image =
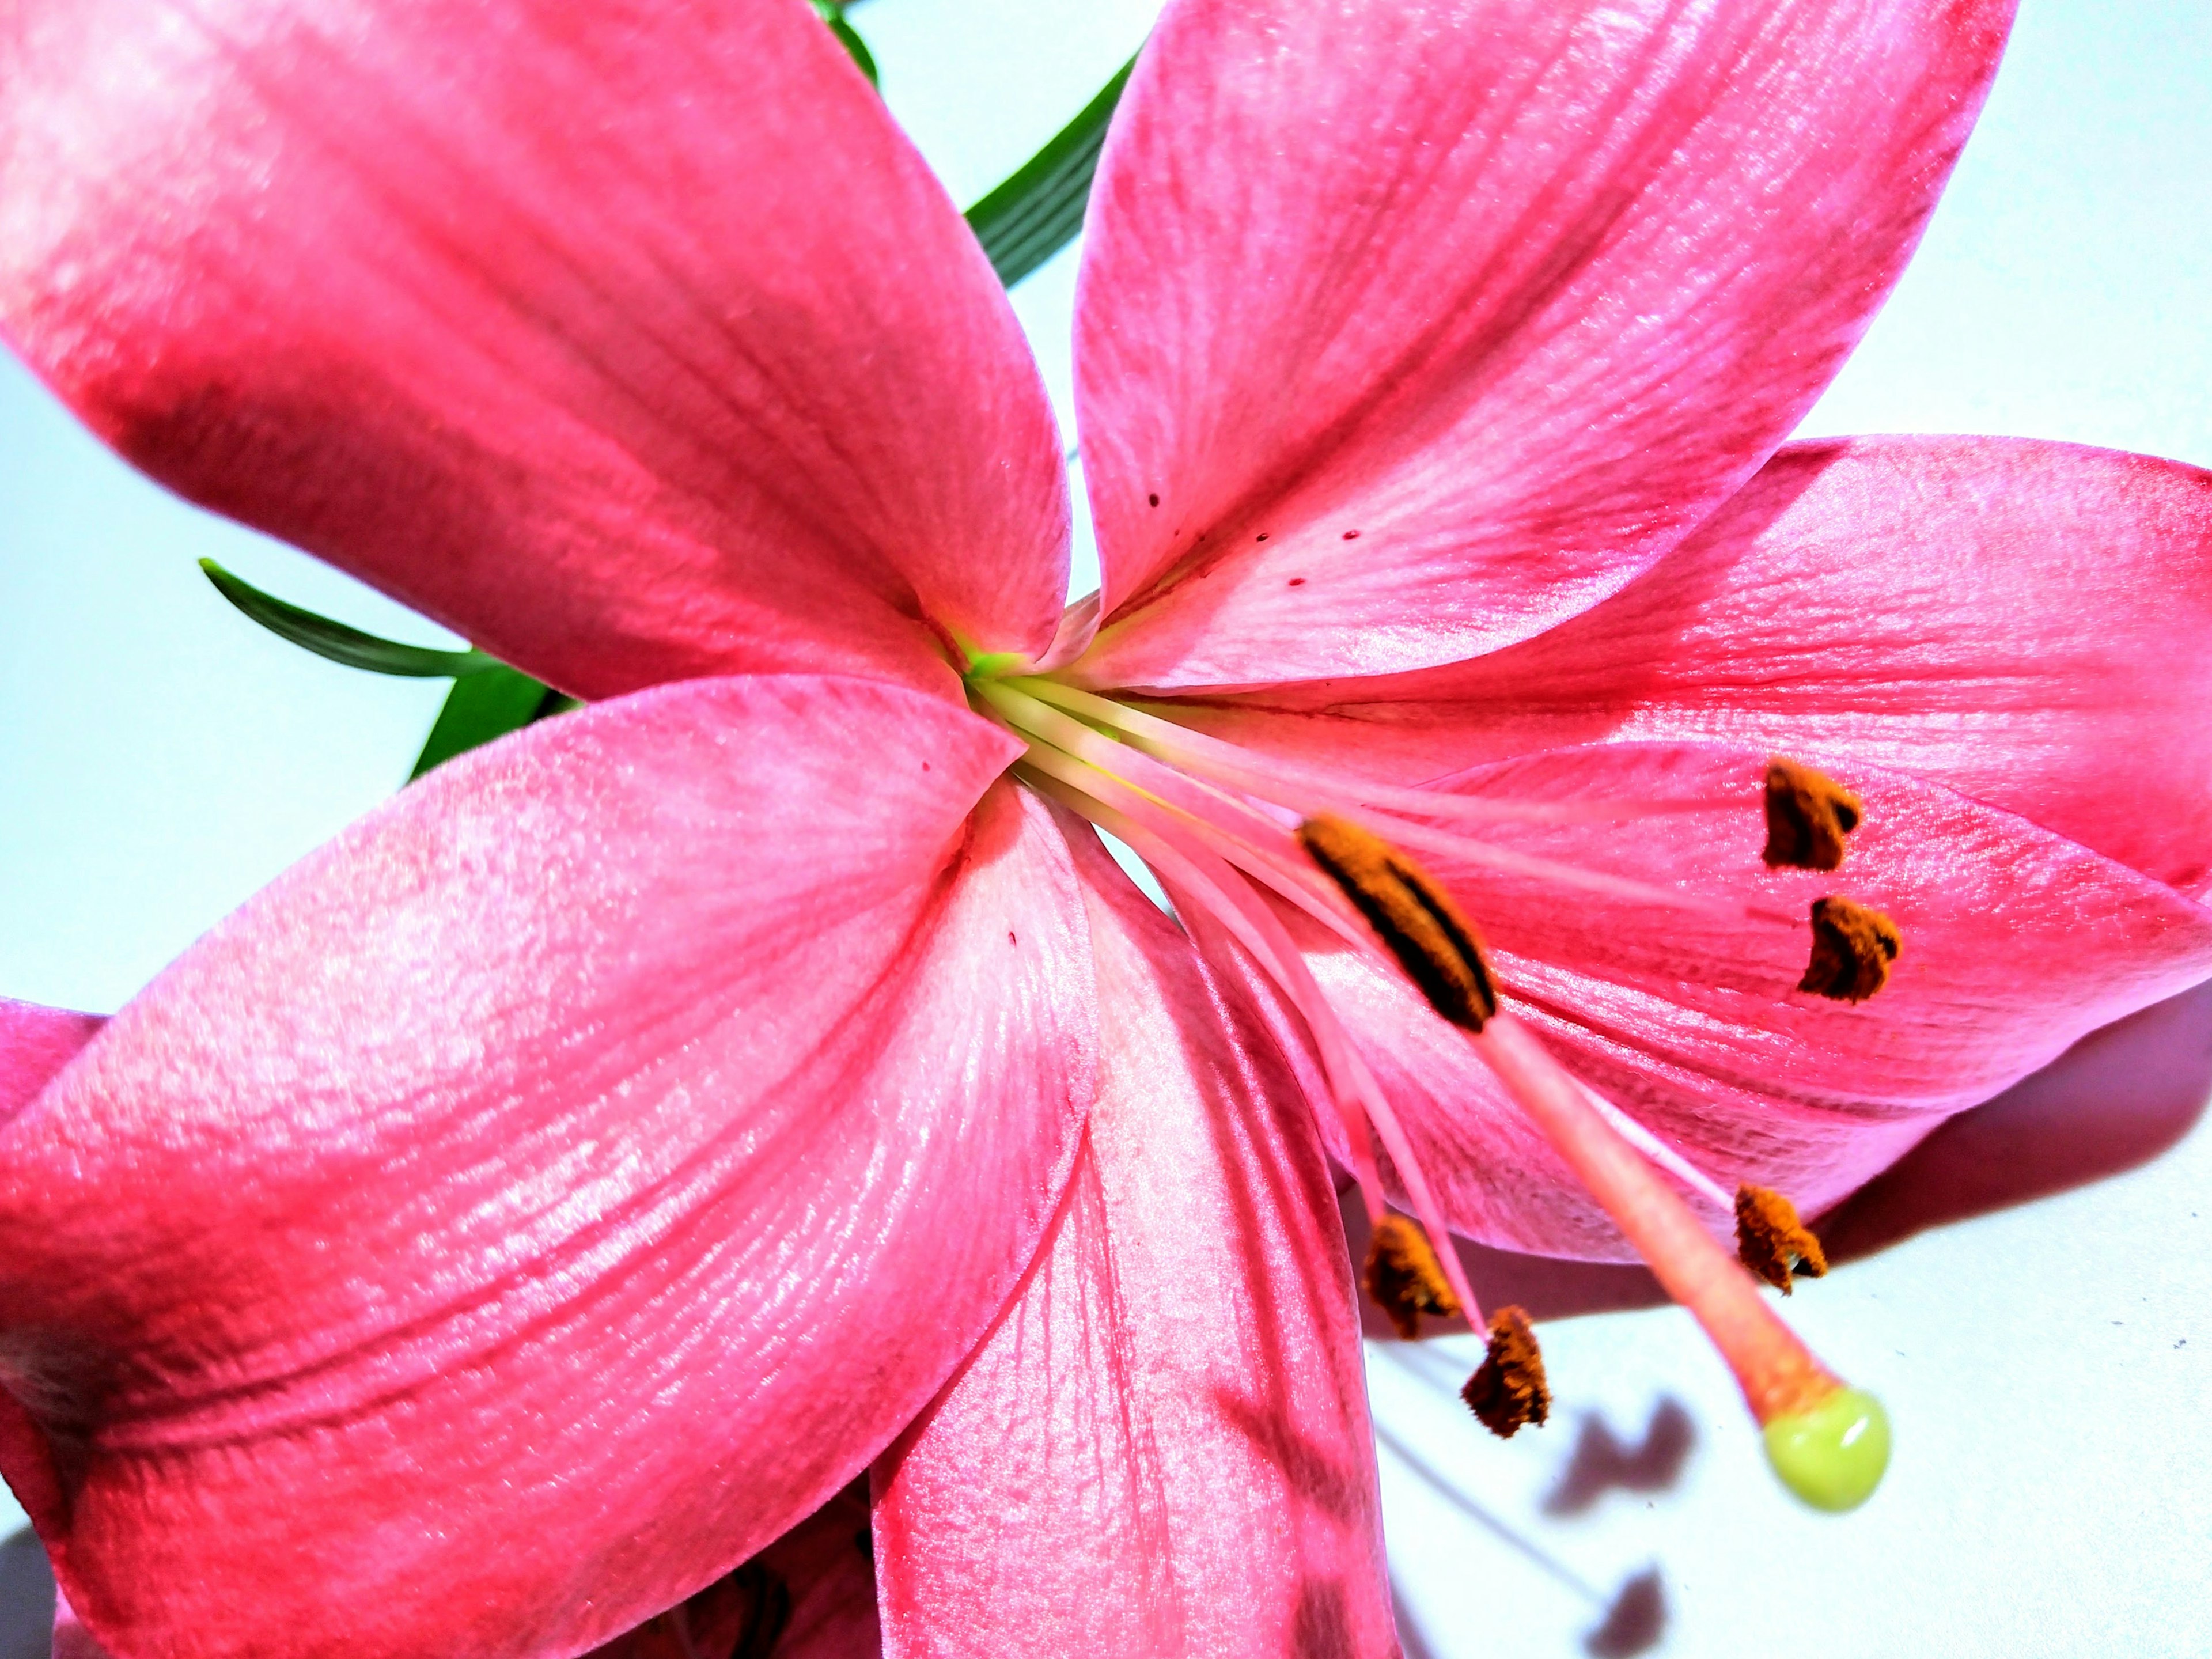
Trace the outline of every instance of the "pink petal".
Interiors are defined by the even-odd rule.
[[[772,1652],[775,1659],[878,1659],[881,1652],[865,1484],[847,1487],[744,1567],[713,1583],[682,1604],[592,1651],[590,1659],[716,1659]]]
[[[31,1101],[106,1023],[104,1017],[48,1008],[0,997],[0,1124]]]
[[[2212,472],[2144,457],[2015,439],[1876,438],[1791,446],[1690,540],[1613,600],[1534,640],[1474,663],[1363,686],[1317,721],[1231,720],[1242,739],[1423,779],[1517,751],[1611,738],[1701,738],[1781,749],[1836,768],[1869,764],[1918,775],[2025,817],[2197,896],[2212,890]],[[1316,687],[1298,700],[1318,714],[1332,692]]]
[[[1899,1157],[1945,1115],[1987,1099],[2098,1027],[2175,993],[2212,972],[2212,913],[2124,866],[2026,823],[1917,779],[1867,769],[1845,775],[1868,810],[1841,872],[1761,872],[1755,786],[1762,755],[1695,745],[1623,744],[1547,753],[1469,775],[1456,788],[1561,801],[1616,793],[1696,796],[1735,786],[1747,803],[1741,817],[1697,815],[1497,833],[1497,842],[1718,900],[1756,899],[1797,916],[1821,893],[1843,892],[1890,914],[1903,932],[1903,951],[1887,989],[1854,1007],[1795,991],[1809,952],[1810,928],[1636,904],[1481,871],[1424,851],[1422,862],[1450,884],[1483,932],[1505,993],[1572,1070],[1728,1185],[1743,1178],[1782,1188],[1808,1212],[1827,1207]],[[1622,1253],[1610,1226],[1498,1089],[1462,1040],[1403,983],[1306,926],[1316,973],[1406,1124],[1457,1231],[1506,1247],[1597,1258]]]
[[[782,676],[665,687],[539,726],[437,773],[288,874],[168,969],[0,1139],[0,1456],[81,1616],[118,1653],[243,1659],[276,1627],[298,1659],[573,1655],[682,1600],[767,1544],[853,1478],[933,1395],[1006,1298],[1051,1218],[1078,1143],[1095,1070],[1088,948],[1063,841],[1042,807],[995,778],[1014,747],[1006,735],[943,700],[873,682]]]
[[[1310,0],[1182,0],[1167,10],[1122,106],[1094,196],[1078,317],[1078,400],[1105,575],[1106,624],[1082,672],[1094,685],[1231,685],[1406,670],[1493,650],[1577,613],[1628,580],[1728,497],[1784,438],[1858,338],[1914,244],[1978,108],[2010,20],[2011,0],[1488,0],[1351,5]]]
[[[1042,650],[1065,592],[1066,490],[1053,418],[1012,314],[973,236],[836,40],[798,3],[492,8],[468,0],[23,0],[0,37],[0,327],[90,424],[132,460],[183,494],[319,553],[563,689],[593,699],[698,674],[794,667],[943,677],[934,626],[993,649]]]
[[[1307,1109],[1273,1044],[1242,1002],[1203,973],[1183,936],[1115,872],[1093,842],[1079,852],[1098,968],[1104,1067],[1087,1142],[1049,1241],[994,1330],[941,1399],[876,1469],[877,1531],[887,1654],[1023,1656],[1389,1655],[1395,1651],[1382,1553],[1372,1450],[1341,1229]]]
[[[112,1656],[94,1640],[76,1617],[65,1595],[58,1593],[51,1651],[52,1659],[112,1659]]]

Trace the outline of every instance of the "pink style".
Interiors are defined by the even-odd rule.
[[[1065,611],[1070,507],[1056,427],[1007,302],[959,215],[833,39],[799,0],[0,0],[0,329],[93,428],[168,486],[328,558],[590,705],[448,764],[283,876],[105,1023],[9,1004],[0,1024],[0,1461],[64,1589],[64,1652],[143,1659],[822,1656],[1389,1656],[1395,1649],[1336,1174],[1444,1234],[1575,1257],[1643,1255],[1706,1325],[1772,1437],[1851,1392],[1795,1341],[1726,1244],[1736,1188],[1771,1187],[1814,1214],[2084,1033],[2212,973],[2212,477],[2180,465],[2048,443],[1966,438],[1784,444],[1893,285],[1973,123],[2010,21],[2007,0],[1172,0],[1116,116],[1091,204],[1077,317],[1078,410],[1103,591]],[[1859,823],[1841,869],[1763,861],[1769,760],[1820,769]],[[1093,824],[1151,865],[1175,919],[1131,884]],[[1448,1249],[1425,1296],[1484,1318]],[[1807,918],[1844,901],[1863,924],[1839,946]]]

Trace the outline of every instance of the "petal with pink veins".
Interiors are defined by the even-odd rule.
[[[0,328],[99,434],[166,484],[335,562],[561,689],[592,699],[702,674],[807,667],[945,682],[937,635],[1034,653],[1051,640],[1066,586],[1066,494],[1055,428],[1037,374],[994,273],[959,215],[834,38],[799,3],[488,6],[456,0],[25,0],[0,36]]]
[[[106,1024],[104,1017],[52,1008],[0,998],[0,1125],[33,1099]]]
[[[1090,216],[1078,317],[1078,401],[1104,574],[1105,626],[1079,672],[1091,686],[1189,687],[1385,673],[1465,659],[1537,633],[1617,589],[1723,502],[1777,447],[1856,342],[1915,244],[1978,109],[2011,19],[2012,0],[1486,0],[1370,5],[1326,0],[1179,0],[1150,41],[1105,149]]]
[[[1646,799],[1741,795],[1741,812],[1486,830],[1494,844],[1671,888],[1717,908],[1706,913],[1575,891],[1417,848],[1420,861],[1449,886],[1482,932],[1504,995],[1571,1070],[1723,1182],[1749,1180],[1784,1190],[1808,1214],[1826,1208],[1893,1162],[1946,1115],[1989,1098],[2094,1030],[2212,974],[2212,913],[2129,868],[2009,815],[1912,777],[1866,769],[1844,775],[1867,809],[1840,872],[1762,872],[1757,788],[1764,755],[1709,745],[1625,744],[1544,753],[1467,775],[1455,789],[1560,802],[1625,793]],[[1404,1123],[1456,1231],[1504,1247],[1595,1259],[1624,1250],[1605,1219],[1464,1042],[1406,982],[1300,918],[1291,918],[1319,981]],[[1814,897],[1837,891],[1881,908],[1901,928],[1904,948],[1886,989],[1854,1006],[1796,990],[1810,951],[1810,925],[1723,912],[1750,900],[1804,918]]]
[[[273,1626],[298,1659],[406,1659],[429,1651],[513,1659],[580,1653],[683,1599],[763,1547],[849,1481],[931,1400],[1005,1303],[1054,1212],[1079,1143],[1096,1071],[1088,943],[1064,840],[1042,806],[999,779],[1012,740],[950,702],[878,682],[790,675],[664,687],[540,725],[439,771],[282,878],[167,969],[34,1103],[0,1129],[0,1457],[80,1618],[118,1653],[244,1659]]]
[[[1133,890],[1092,841],[1079,849],[1101,994],[1102,1083],[1085,1147],[1048,1244],[994,1331],[946,1392],[876,1470],[878,1553],[888,1655],[992,1659],[1036,1655],[1389,1656],[1395,1645],[1381,1547],[1373,1455],[1341,1227],[1308,1110],[1273,1044],[1235,992],[1206,975],[1181,932]]]
[[[1417,781],[1532,750],[1613,738],[1698,738],[1774,748],[1839,770],[1866,764],[1921,775],[2049,828],[2197,897],[2212,890],[2212,655],[2197,647],[2212,627],[2212,474],[2182,464],[2069,445],[2010,439],[1885,436],[1791,445],[1679,549],[1609,601],[1534,640],[1467,664],[1382,680],[1303,686],[1255,696],[1267,708],[1203,711],[1196,723],[1256,747]]]

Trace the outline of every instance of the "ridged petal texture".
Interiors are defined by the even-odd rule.
[[[1610,593],[1692,528],[1768,458],[1855,344],[1917,238],[1980,104],[2012,15],[2010,0],[1184,0],[1169,8],[1139,67],[1107,147],[1091,207],[1077,319],[1077,401],[1104,574],[1104,627],[1078,673],[1097,686],[1232,685],[1392,672],[1463,659],[1528,636]]]
[[[933,631],[999,649],[1042,650],[1064,598],[1066,506],[1060,446],[1042,385],[997,280],[958,214],[836,41],[801,4],[753,0],[578,6],[554,0],[22,0],[0,33],[0,328],[98,433],[164,483],[346,568],[562,690],[594,699],[704,673],[802,667],[943,678]]]
[[[1018,1296],[946,1393],[877,1468],[877,1532],[887,1655],[994,1659],[1079,1654],[1091,1659],[1310,1655],[1381,1659],[1396,1651],[1382,1559],[1370,1437],[1342,1231],[1309,1112],[1274,1044],[1234,988],[1206,975],[1182,933],[1136,891],[1092,841],[1077,847],[1098,965],[1103,1078],[1085,1149],[1049,1238]]]
[[[1012,740],[948,702],[876,682],[791,675],[666,687],[542,724],[436,773],[284,876],[167,969],[0,1137],[0,1463],[37,1524],[77,1616],[118,1655],[209,1659],[265,1655],[270,1629],[297,1659],[549,1659],[584,1651],[690,1595],[774,1540],[848,1482],[934,1395],[1010,1295],[1058,1205],[1094,1085],[1092,984],[1080,897],[1048,810],[1000,781]]]
[[[1875,437],[1790,445],[1684,545],[1608,602],[1526,643],[1468,664],[1412,675],[1262,692],[1237,712],[1197,711],[1201,724],[1254,745],[1416,781],[1533,749],[1620,738],[1701,738],[1769,747],[1837,769],[1864,764],[1916,774],[2027,818],[2197,896],[2212,884],[2212,657],[2200,645],[2212,630],[2212,473],[2175,462],[2057,443],[1978,437]]]
[[[1757,789],[1764,754],[1705,745],[1624,744],[1540,754],[1468,775],[1456,789],[1542,800],[1739,795],[1741,812],[1486,831],[1495,844],[1672,888],[1723,907],[1752,899],[1802,918],[1815,896],[1841,892],[1882,909],[1901,929],[1904,946],[1885,990],[1853,1006],[1796,990],[1809,955],[1810,925],[1675,908],[1559,887],[1425,851],[1423,860],[1483,930],[1504,996],[1570,1069],[1729,1185],[1743,1179],[1783,1189],[1808,1214],[1834,1203],[1899,1157],[1944,1116],[1989,1098],[2096,1028],[2185,988],[2212,972],[2212,911],[2079,844],[1921,780],[1862,768],[1843,775],[1867,807],[1840,872],[1760,872]],[[1317,977],[1401,1116],[1456,1231],[1509,1248],[1604,1260],[1626,1254],[1612,1226],[1453,1029],[1402,981],[1297,918]]]

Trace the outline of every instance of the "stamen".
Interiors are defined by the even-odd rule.
[[[1469,816],[1553,823],[1607,821],[1673,812],[1741,809],[1741,801],[1704,799],[1652,802],[1522,802],[1382,787],[1272,762],[1263,767],[1232,746],[1117,703],[1046,680],[971,687],[986,698],[1024,736],[1039,736],[1098,765],[1105,762],[1042,716],[1062,707],[1124,735],[1123,765],[1140,757],[1208,776],[1258,799],[1292,806],[1308,816],[1331,815],[1355,823],[1393,843],[1421,847],[1476,866],[1622,901],[1795,927],[1793,914],[1765,902],[1726,900],[1588,868],[1460,835],[1408,817],[1453,818]],[[1073,729],[1094,744],[1103,740],[1091,726],[1076,724]]]
[[[1901,947],[1901,933],[1887,915],[1844,897],[1828,896],[1815,901],[1810,909],[1813,943],[1809,965],[1797,988],[1832,1000],[1858,1003],[1870,998],[1884,988]]]
[[[1735,1200],[1739,1258],[1753,1273],[1786,1295],[1791,1293],[1793,1273],[1818,1279],[1827,1273],[1827,1261],[1817,1237],[1803,1225],[1789,1200],[1769,1188],[1747,1184],[1739,1187]]]
[[[1818,1508],[1850,1508],[1870,1495],[1886,1465],[1888,1431],[1877,1402],[1845,1385],[1809,1352],[1757,1291],[1755,1281],[1703,1230],[1681,1199],[1607,1125],[1576,1081],[1512,1014],[1501,1012],[1470,1042],[1642,1255],[1668,1294],[1696,1318],[1735,1376],[1749,1407],[1764,1429],[1771,1463],[1794,1492]]]
[[[1843,865],[1846,838],[1862,821],[1864,806],[1859,798],[1815,769],[1778,756],[1770,758],[1765,774],[1764,805],[1769,837],[1761,857],[1768,866],[1832,872]]]
[[[1042,678],[1023,682],[1024,689],[1038,699],[1077,713],[1085,719],[1122,733],[1132,742],[1178,766],[1223,780],[1262,799],[1341,811],[1355,805],[1427,818],[1571,823],[1628,821],[1648,817],[1745,810],[1747,797],[1732,794],[1666,799],[1558,801],[1486,795],[1461,795],[1432,789],[1397,786],[1305,765],[1231,744],[1137,708]]]
[[[1048,772],[1035,772],[1026,762],[1017,767],[1017,775],[1129,845],[1164,881],[1195,897],[1198,915],[1186,917],[1186,926],[1198,923],[1200,915],[1224,929],[1283,990],[1312,1032],[1371,1220],[1382,1217],[1381,1180],[1347,1045],[1319,989],[1280,921],[1220,859],[1164,822],[1144,822]]]
[[[1030,767],[1043,756],[1035,753],[1015,769],[1132,847],[1171,885],[1186,887],[1202,896],[1193,915],[1178,896],[1177,909],[1190,927],[1215,921],[1224,927],[1288,995],[1316,1041],[1333,1101],[1342,1121],[1371,1223],[1380,1224],[1384,1215],[1382,1185],[1370,1134],[1380,1139],[1397,1166],[1416,1212],[1433,1234],[1444,1235],[1443,1218],[1402,1126],[1367,1068],[1348,1041],[1281,921],[1257,893],[1218,855],[1194,842],[1187,828],[1157,812],[1140,821],[1106,800],[1128,790],[1116,780],[1094,772],[1091,782],[1097,793],[1086,796],[1079,785]],[[1469,1318],[1480,1318],[1478,1305],[1455,1255],[1439,1259],[1443,1277]]]
[[[1328,815],[1307,819],[1298,829],[1298,839],[1316,861],[1350,898],[1436,1010],[1447,1020],[1477,1033],[1498,1011],[1495,988],[1474,930],[1446,894],[1424,871],[1377,836],[1341,817]]]
[[[1724,1212],[1733,1209],[1732,1197],[1719,1183],[1618,1106],[1577,1079],[1584,1096],[1613,1130],[1649,1159]]]
[[[1524,1310],[1516,1305],[1500,1308],[1489,1321],[1487,1355],[1462,1390],[1462,1399],[1481,1422],[1500,1438],[1510,1438],[1524,1425],[1542,1425],[1547,1419],[1551,1399],[1539,1346]]]
[[[1201,941],[1222,929],[1282,991],[1313,1039],[1321,1076],[1311,1081],[1338,1113],[1376,1234],[1363,1279],[1403,1335],[1417,1335],[1421,1315],[1462,1314],[1490,1334],[1486,1359],[1465,1390],[1469,1407],[1501,1436],[1547,1417],[1550,1399],[1534,1335],[1518,1309],[1485,1322],[1456,1255],[1435,1249],[1446,1224],[1403,1125],[1322,994],[1271,898],[1292,903],[1363,951],[1393,957],[1441,1016],[1467,1031],[1478,1053],[1644,1255],[1669,1292],[1699,1320],[1738,1377],[1778,1474],[1809,1504],[1849,1508],[1871,1492],[1887,1460],[1887,1430],[1878,1404],[1844,1385],[1802,1346],[1645,1157],[1718,1208],[1729,1195],[1668,1146],[1569,1076],[1516,1019],[1503,1012],[1479,934],[1445,890],[1384,835],[1441,848],[1455,858],[1607,895],[1793,923],[1765,904],[1732,905],[1482,843],[1396,816],[1456,817],[1451,798],[1335,781],[1289,791],[1290,769],[1103,699],[1017,673],[969,680],[973,705],[1028,741],[1014,774],[1127,843],[1169,885],[1176,914]],[[1877,911],[1832,896],[1813,907],[1814,957],[1802,988],[1856,1002],[1880,989],[1900,947],[1897,928]],[[1858,821],[1858,802],[1817,774],[1778,761],[1770,772],[1770,845],[1791,856],[1826,859]],[[1817,1243],[1779,1197],[1749,1188],[1738,1197],[1743,1257],[1771,1279],[1826,1267]],[[1489,803],[1510,817],[1612,813],[1606,803]],[[1385,1210],[1377,1151],[1389,1152],[1418,1222]],[[1688,808],[1691,803],[1629,804],[1622,816]]]
[[[1419,1224],[1403,1215],[1386,1214],[1374,1227],[1362,1277],[1362,1287],[1391,1320],[1401,1340],[1412,1340],[1419,1337],[1420,1314],[1448,1318],[1462,1312],[1462,1304],[1445,1279],[1434,1249]]]

